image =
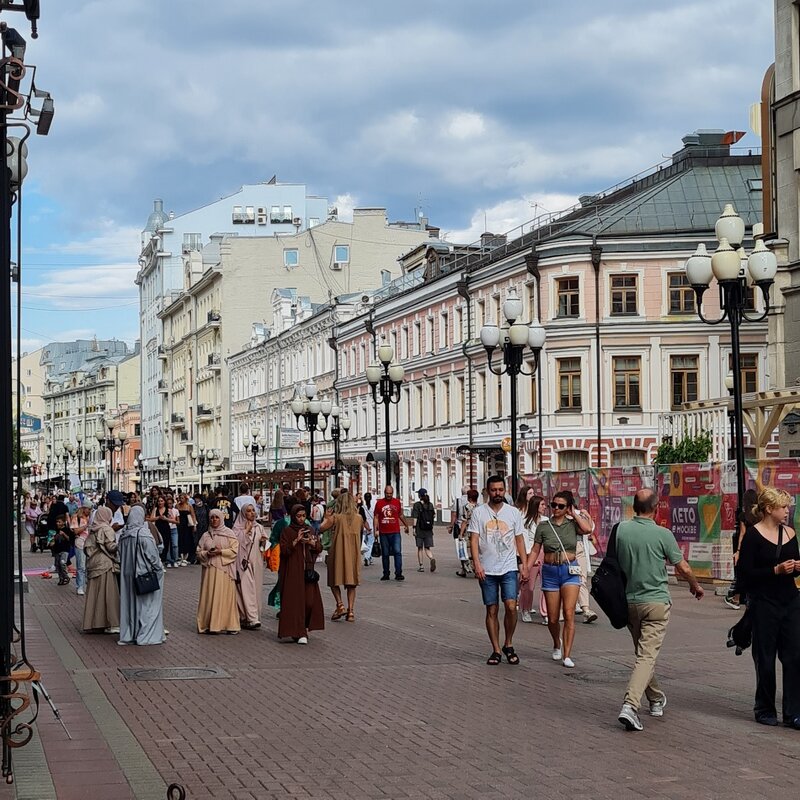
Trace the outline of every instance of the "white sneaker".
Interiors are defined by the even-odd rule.
[[[76,594],[81,596],[85,595],[85,589],[81,587],[76,590]]]
[[[572,668],[576,667],[574,662],[570,657],[567,657],[563,659],[563,666],[567,668]]]
[[[643,726],[635,709],[630,704],[624,703],[617,720],[629,731],[643,731]]]
[[[559,648],[554,648],[552,651],[552,656],[551,656],[554,661],[557,661],[562,659],[562,650]]]
[[[523,623],[531,623],[532,621],[531,613],[528,611],[523,611],[521,617]]]
[[[109,634],[119,634],[121,628],[117,627],[110,627],[105,629],[104,628],[104,633]]]
[[[308,638],[304,636],[302,637],[301,637],[297,640],[297,644],[302,645],[307,645],[308,643]]]
[[[584,624],[590,624],[594,622],[598,619],[598,615],[591,610],[586,612],[586,615],[583,621]]]
[[[541,624],[544,625],[548,625],[549,623],[548,617],[546,616],[544,616],[541,621]]]
[[[666,705],[667,701],[666,696],[662,694],[662,698],[658,700],[650,702],[649,712],[651,716],[656,717],[663,717],[664,713],[664,709]]]

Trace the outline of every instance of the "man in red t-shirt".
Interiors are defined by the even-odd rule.
[[[403,514],[402,506],[399,500],[394,497],[393,486],[387,485],[384,491],[384,497],[377,502],[374,514],[375,533],[380,536],[381,554],[383,569],[382,581],[388,581],[390,577],[390,555],[394,555],[395,579],[399,581],[405,580],[402,570],[402,551],[400,529],[401,524],[405,527],[405,531],[409,533],[409,525]]]

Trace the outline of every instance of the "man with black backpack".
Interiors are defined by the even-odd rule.
[[[435,520],[435,509],[430,500],[427,490],[421,487],[418,492],[419,499],[412,508],[412,516],[415,520],[415,536],[416,540],[419,572],[424,572],[423,559],[423,552],[430,562],[430,572],[436,572],[436,561],[433,555],[433,528]]]

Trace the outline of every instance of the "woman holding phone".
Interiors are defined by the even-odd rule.
[[[225,526],[225,513],[214,508],[209,515],[209,529],[201,538],[196,551],[197,558],[202,566],[201,584],[197,615],[197,632],[215,634],[221,633],[236,634],[240,631],[240,625],[236,594],[237,558],[239,545],[236,533]]]
[[[586,513],[576,509],[570,492],[560,491],[555,494],[550,504],[551,517],[539,523],[536,528],[533,548],[528,555],[527,564],[529,572],[537,561],[540,551],[544,550],[544,559],[541,568],[542,584],[547,610],[548,626],[553,642],[552,658],[556,661],[562,660],[563,667],[572,668],[576,665],[571,657],[575,631],[575,611],[581,585],[581,568],[576,555],[578,536],[592,532],[592,522]],[[559,619],[563,615],[564,620],[563,637]]]

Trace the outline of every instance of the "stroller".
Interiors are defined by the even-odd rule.
[[[36,525],[36,547],[43,553],[50,548],[50,530],[49,521],[47,515],[42,514],[38,519]]]

